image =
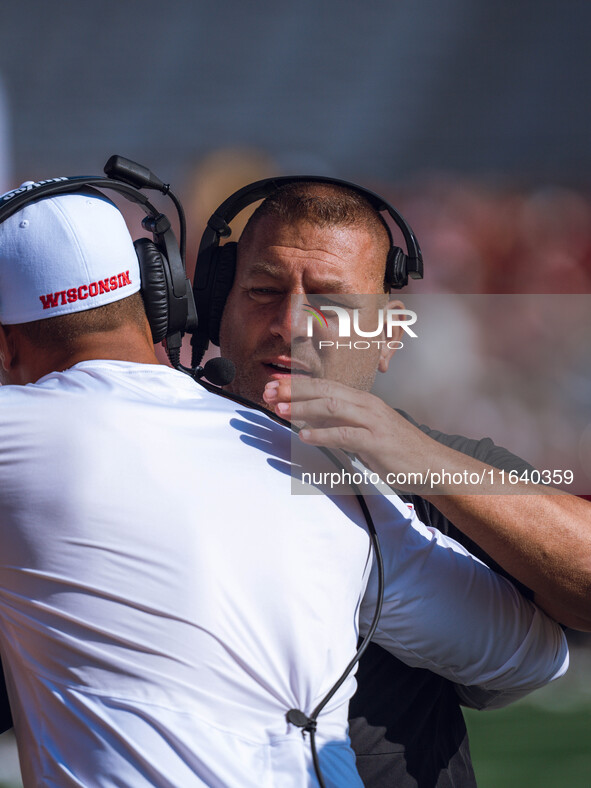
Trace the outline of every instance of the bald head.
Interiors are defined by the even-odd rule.
[[[391,234],[383,218],[362,194],[350,188],[330,183],[302,182],[284,185],[263,201],[250,218],[240,239],[239,247],[246,247],[251,243],[256,229],[261,220],[268,217],[286,224],[290,223],[305,222],[319,228],[348,228],[365,231],[372,238],[375,257],[382,261],[384,275],[388,252],[392,244]],[[384,284],[384,290],[390,289]]]

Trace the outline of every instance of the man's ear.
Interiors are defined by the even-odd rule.
[[[388,337],[384,335],[384,343],[380,349],[380,354],[378,364],[378,371],[384,373],[388,371],[390,362],[397,348],[397,340],[400,340],[404,329],[400,326],[394,326],[392,330],[392,336]],[[403,302],[397,299],[390,299],[387,305],[387,309],[405,309]]]

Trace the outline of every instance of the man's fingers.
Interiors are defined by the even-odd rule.
[[[289,380],[271,381],[267,384],[263,393],[263,397],[268,404],[273,405],[278,402],[303,401],[314,399],[333,398],[359,404],[365,399],[374,396],[334,381],[298,376],[296,380]]]
[[[333,397],[317,399],[312,399],[304,401],[278,402],[275,406],[276,412],[283,417],[299,422],[304,422],[312,427],[319,427],[345,425],[363,427],[368,428],[368,409],[351,402]]]
[[[315,428],[306,427],[300,431],[299,436],[302,441],[308,444],[322,446],[329,448],[342,449],[353,453],[362,452],[367,434],[365,429],[360,427],[354,427],[347,425],[342,425],[337,427]]]

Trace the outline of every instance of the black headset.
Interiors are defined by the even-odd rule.
[[[0,199],[0,223],[7,219],[27,204],[42,198],[71,193],[92,193],[94,188],[114,191],[142,207],[147,215],[142,221],[143,228],[152,233],[153,240],[139,238],[134,244],[139,263],[142,295],[154,343],[164,341],[172,366],[179,367],[181,341],[184,333],[193,331],[197,325],[196,311],[190,284],[185,270],[185,221],[182,206],[169,188],[146,168],[120,156],[111,156],[104,168],[107,177],[91,176],[57,177],[21,187],[6,194]],[[178,211],[181,234],[180,248],[168,218],[149,202],[140,188],[158,190],[172,199]]]
[[[199,326],[192,338],[193,353],[192,366],[196,366],[200,361],[210,341],[218,346],[221,320],[225,304],[234,279],[236,263],[237,242],[230,242],[220,246],[220,239],[231,235],[229,224],[244,208],[275,193],[281,187],[296,183],[307,182],[331,184],[348,188],[365,198],[378,214],[387,213],[402,232],[406,246],[406,253],[394,243],[388,225],[383,221],[390,238],[390,245],[386,265],[385,282],[392,288],[398,289],[407,285],[409,277],[419,280],[423,275],[423,265],[422,254],[414,232],[400,213],[381,196],[356,184],[342,180],[319,176],[305,176],[301,175],[270,178],[257,181],[238,190],[224,201],[213,213],[202,236],[198,252],[193,287],[193,293],[199,318]]]

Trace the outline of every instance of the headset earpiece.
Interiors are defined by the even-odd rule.
[[[160,342],[167,336],[169,324],[168,294],[169,288],[165,271],[165,263],[161,252],[155,244],[146,238],[139,238],[134,244],[139,263],[141,283],[141,293],[152,334],[154,345]]]
[[[408,260],[407,256],[399,246],[392,246],[388,253],[385,275],[385,283],[392,288],[397,289],[404,287],[408,284]]]
[[[229,242],[214,250],[212,260],[215,274],[209,307],[209,320],[208,331],[210,340],[218,347],[221,321],[224,308],[233,283],[236,268],[237,248],[237,242]]]

